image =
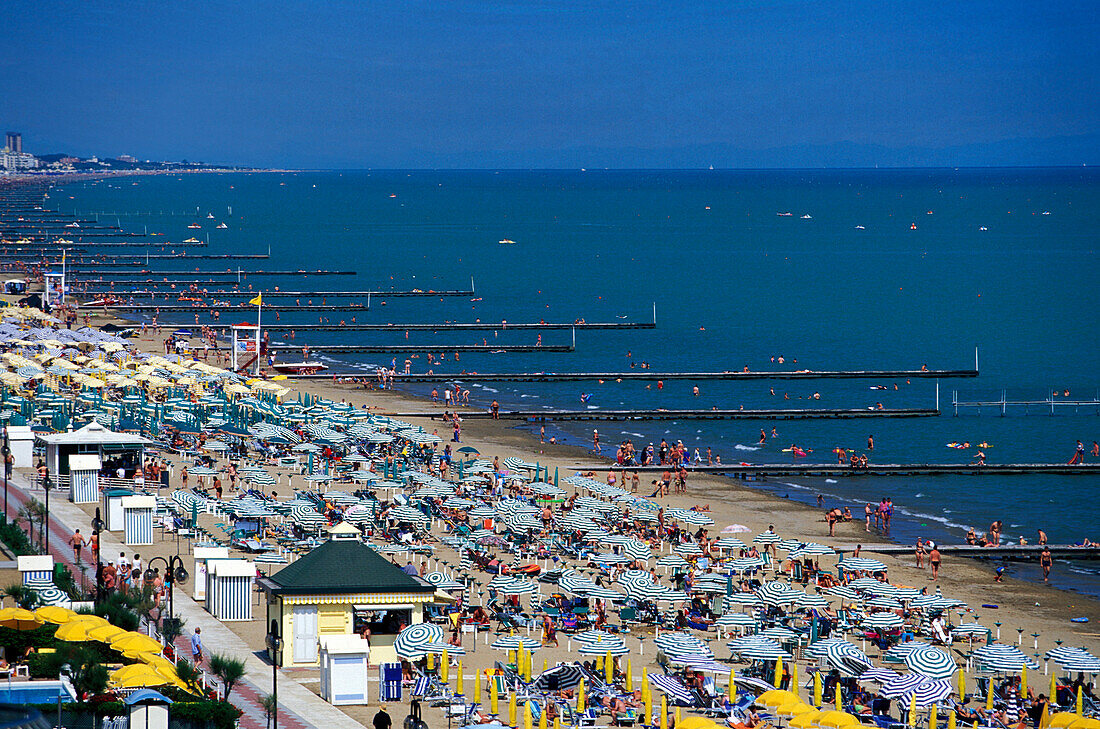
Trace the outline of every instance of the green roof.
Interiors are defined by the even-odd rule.
[[[267,578],[274,585],[273,594],[322,594],[370,592],[434,593],[435,587],[411,576],[366,545],[356,540],[330,540]]]

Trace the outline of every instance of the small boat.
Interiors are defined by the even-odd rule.
[[[865,227],[862,225],[858,225],[854,227],[857,230],[865,230]]]
[[[509,239],[502,239],[497,242],[502,245],[514,245],[516,241]]]
[[[1051,215],[1051,212],[1049,211],[1044,211],[1042,214],[1042,215],[1047,216]]]
[[[197,238],[192,237],[190,238],[186,239],[182,242],[184,243],[197,243],[201,242]]]
[[[988,231],[988,228],[985,226],[981,226],[979,229],[979,231]]]
[[[219,223],[216,227],[216,229],[228,229],[228,225],[223,222],[224,223]]]
[[[793,217],[793,213],[789,212],[777,212],[776,215],[780,217]]]
[[[320,371],[329,369],[323,363],[316,361],[303,361],[299,362],[277,363],[271,366],[278,372],[291,375],[314,374]]]
[[[193,223],[187,226],[190,229],[201,229],[201,225],[197,223]]]
[[[911,224],[910,229],[911,230],[917,230],[917,226],[914,221],[914,223]]]
[[[209,219],[214,219],[214,215],[212,213],[208,213],[208,214],[206,217]]]
[[[69,228],[80,228],[80,227],[79,223],[74,222],[64,226],[64,227]]]
[[[810,214],[805,214],[801,216],[801,219],[805,220],[809,220],[813,218],[812,217]]]

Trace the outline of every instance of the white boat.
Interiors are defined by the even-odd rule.
[[[70,228],[80,228],[79,224],[75,222],[65,225],[65,227]]]
[[[865,227],[862,225],[858,225],[854,227],[856,228],[854,229],[861,230],[865,230]]]
[[[187,226],[190,229],[201,229],[201,225],[197,223],[193,223]]]
[[[304,361],[300,362],[277,363],[271,366],[280,373],[293,375],[308,374],[314,374],[320,371],[328,369],[323,363],[315,361]]]
[[[776,215],[780,217],[793,217],[793,213],[789,212],[777,212]]]
[[[228,225],[223,222],[224,223],[219,223],[216,227],[216,229],[228,229]]]
[[[208,214],[206,217],[209,219],[214,219],[214,215],[212,213],[208,213]]]
[[[497,242],[502,245],[511,245],[515,244],[515,241],[510,239],[502,239]]]
[[[985,226],[981,226],[979,229],[979,231],[988,231],[988,228]]]
[[[805,214],[801,216],[801,219],[806,220],[812,219],[812,216],[809,214]]]
[[[201,242],[196,238],[192,237],[183,241],[183,243],[197,243]]]

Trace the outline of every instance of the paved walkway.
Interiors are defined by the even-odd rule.
[[[255,655],[242,639],[208,613],[183,588],[174,592],[174,605],[177,615],[186,620],[185,628],[201,627],[206,657],[215,652],[245,659],[246,676],[234,689],[229,701],[243,711],[240,721],[242,729],[267,729],[267,719],[260,700],[272,690],[272,665]],[[289,729],[362,729],[362,725],[280,671],[279,676],[279,727]],[[90,517],[79,507],[69,502],[62,491],[51,491],[48,537],[49,551],[57,562],[67,565],[77,578],[83,572],[88,583],[94,580],[94,570],[84,563],[79,571],[74,563],[73,552],[67,541],[76,528],[81,528],[83,534],[91,534]],[[41,489],[30,490],[26,480],[16,474],[8,484],[8,512],[14,516],[31,497],[44,501]],[[119,552],[133,553],[134,549],[123,544],[117,536],[105,531],[100,534],[100,549],[102,554],[110,555]],[[176,641],[177,655],[190,656],[190,632]]]

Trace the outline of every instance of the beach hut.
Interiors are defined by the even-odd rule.
[[[144,447],[152,442],[137,434],[114,432],[94,421],[75,431],[51,434],[36,434],[35,441],[44,446],[46,454],[46,464],[55,482],[59,477],[70,473],[70,456],[78,454],[97,454],[103,463],[114,469],[121,467],[130,471],[143,463]]]
[[[151,545],[153,541],[153,512],[156,506],[156,497],[135,495],[121,498],[124,526],[124,543],[129,546]]]
[[[194,568],[192,573],[195,577],[193,599],[205,601],[206,593],[206,584],[208,569],[208,560],[229,559],[229,548],[224,546],[205,547],[195,546],[194,551]]]
[[[69,456],[70,475],[69,494],[69,500],[76,504],[93,503],[99,501],[99,472],[103,463],[97,454],[81,454]]]
[[[256,572],[255,566],[247,560],[233,559],[207,559],[205,608],[217,619],[223,621],[250,621],[252,617],[251,591]]]
[[[169,723],[169,706],[173,701],[156,691],[149,689],[143,689],[132,693],[124,700],[129,708],[129,729],[168,729]]]
[[[107,531],[122,531],[124,527],[124,518],[122,500],[135,494],[132,490],[120,488],[113,488],[103,490],[103,512],[105,520],[105,527]]]
[[[357,635],[332,635],[319,638],[320,653],[319,655],[320,669],[321,698],[334,705],[368,704],[368,673],[370,649],[369,642]]]
[[[7,425],[9,447],[14,460],[13,465],[14,469],[35,467],[33,456],[35,436],[30,426],[22,425]]]
[[[26,585],[31,584],[36,581],[45,581],[52,582],[53,578],[54,558],[50,555],[26,555],[17,557],[17,565],[21,578],[21,584]]]
[[[279,621],[283,634],[282,665],[289,667],[319,665],[318,640],[322,636],[355,634],[357,624],[371,627],[372,663],[396,662],[393,644],[402,627],[424,621],[424,606],[435,601],[435,587],[426,580],[410,575],[362,542],[358,530],[344,523],[331,530],[329,540],[271,576],[260,578],[259,583],[267,596],[267,619]]]

